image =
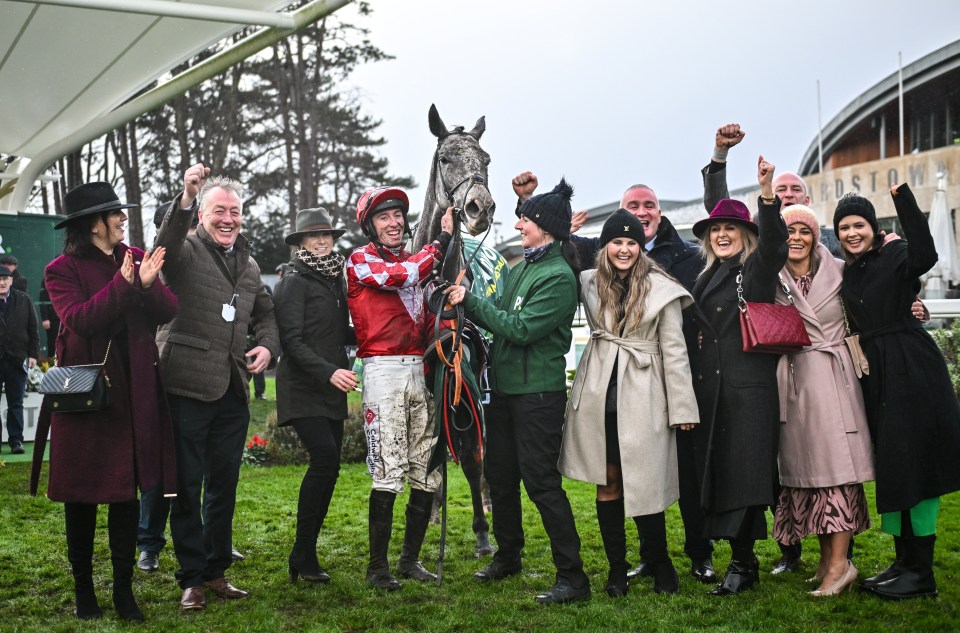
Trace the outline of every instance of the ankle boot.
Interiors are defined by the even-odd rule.
[[[114,503],[109,505],[108,529],[113,575],[113,603],[120,619],[130,621],[141,622],[145,620],[132,592],[132,580],[136,554],[136,539],[139,520],[139,502],[135,500],[127,503]]]
[[[904,569],[903,561],[905,549],[904,546],[904,538],[899,536],[894,536],[895,554],[895,561],[887,568],[875,576],[865,579],[860,583],[860,587],[866,591],[881,583],[891,580],[900,574]]]
[[[102,618],[102,612],[96,597],[92,574],[92,560],[97,509],[96,504],[64,503],[67,549],[67,553],[74,579],[76,618],[84,620]]]
[[[419,555],[430,519],[434,495],[433,493],[412,488],[406,511],[406,528],[398,567],[401,577],[414,579],[420,582],[433,582],[437,581],[437,576],[425,568],[419,560]]]
[[[872,585],[864,590],[886,599],[899,600],[929,597],[936,597],[938,593],[933,568],[933,560],[936,535],[921,537],[903,537],[904,559],[901,563],[901,572],[892,578]]]
[[[624,502],[621,498],[613,501],[596,501],[596,509],[599,528],[609,566],[608,578],[606,585],[606,591],[610,597],[622,597],[627,595],[629,588],[627,577],[627,572],[630,566],[626,559],[626,543],[624,523]]]
[[[388,550],[392,531],[393,509],[396,495],[390,492],[374,490],[370,494],[369,507],[369,534],[370,558],[366,575],[366,582],[372,587],[392,591],[400,589],[402,585],[394,578],[389,569],[388,560]]]

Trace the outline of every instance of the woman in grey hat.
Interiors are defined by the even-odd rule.
[[[296,230],[285,237],[285,242],[297,248],[284,275],[275,287],[273,298],[282,347],[277,373],[278,426],[292,425],[309,453],[310,461],[300,488],[295,542],[287,564],[291,583],[302,577],[306,581],[326,583],[331,578],[318,564],[316,544],[338,478],[344,419],[347,414],[347,394],[358,385],[357,376],[349,369],[345,346],[353,341],[353,332],[349,325],[344,274],[344,256],[333,250],[334,240],[343,235],[344,229],[335,229],[330,217],[323,208],[299,210],[296,220]]]

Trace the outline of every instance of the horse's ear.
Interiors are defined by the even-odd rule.
[[[485,130],[485,116],[481,116],[477,121],[474,127],[468,134],[472,136],[479,141],[481,137]]]
[[[450,134],[446,126],[441,119],[436,107],[435,104],[431,104],[428,116],[429,128],[433,135],[439,139],[444,139]]]

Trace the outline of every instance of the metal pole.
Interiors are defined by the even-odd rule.
[[[40,152],[25,166],[15,186],[10,207],[14,211],[22,211],[25,207],[33,184],[48,165],[91,141],[157,107],[251,56],[350,3],[353,0],[314,0],[291,14],[294,19],[293,31],[281,31],[269,28],[263,29],[179,75],[115,109]]]
[[[904,110],[903,85],[902,52],[898,52],[899,65],[898,66],[898,96],[899,118],[899,144],[900,156],[904,156]]]
[[[208,21],[263,26],[285,29],[292,29],[295,21],[290,14],[187,3],[172,2],[168,0],[11,0],[26,3],[149,15],[163,17],[194,19]]]
[[[823,174],[823,151],[822,132],[821,103],[820,82],[819,78],[816,83],[817,89],[817,107],[818,129],[818,155],[819,173]]]

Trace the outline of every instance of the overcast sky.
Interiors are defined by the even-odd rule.
[[[435,102],[445,123],[472,126],[479,116],[486,115],[487,131],[481,143],[491,155],[490,179],[500,221],[511,222],[514,199],[508,180],[517,172],[530,168],[541,178],[541,189],[566,176],[575,188],[574,208],[587,208],[616,200],[627,186],[640,182],[650,185],[662,198],[689,199],[702,193],[698,170],[710,159],[716,127],[725,122],[740,122],[748,136],[731,154],[730,185],[736,187],[754,183],[756,156],[761,153],[781,170],[794,170],[817,132],[816,82],[819,78],[824,125],[858,95],[896,70],[900,50],[906,65],[960,37],[960,2],[949,0],[847,2],[808,0],[801,2],[673,2],[533,0],[385,0],[373,1],[374,15],[358,19],[353,5],[340,10],[344,17],[368,26],[372,41],[396,59],[363,67],[353,76],[368,113],[383,120],[381,131],[389,143],[383,150],[395,174],[411,175],[425,185],[435,142],[427,126],[427,108]],[[415,209],[422,205],[423,192],[419,187],[410,197]]]

